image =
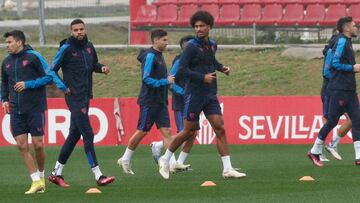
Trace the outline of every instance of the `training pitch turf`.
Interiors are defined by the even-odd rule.
[[[340,151],[343,156],[343,161],[332,160],[325,164],[325,168],[315,168],[306,156],[306,152],[310,149],[310,145],[231,145],[233,167],[241,168],[247,175],[245,179],[231,180],[226,180],[221,177],[222,165],[214,145],[201,146],[195,145],[188,161],[192,166],[192,171],[172,175],[169,180],[163,180],[158,173],[158,167],[152,159],[149,146],[142,146],[138,148],[133,157],[133,169],[136,174],[132,176],[123,174],[115,162],[124,151],[125,147],[97,147],[96,149],[102,172],[106,175],[115,175],[117,179],[114,183],[105,187],[98,187],[103,194],[85,194],[86,190],[92,187],[96,187],[93,175],[87,164],[83,151],[81,147],[75,149],[63,172],[66,180],[72,187],[65,190],[47,182],[46,193],[27,196],[23,194],[30,185],[30,179],[20,158],[19,153],[15,147],[0,147],[1,160],[0,169],[0,202],[122,202],[249,202],[359,202],[360,196],[359,190],[360,174],[360,167],[354,165],[354,152],[352,145],[340,145]],[[60,147],[47,147],[46,174],[48,176],[57,158]],[[214,181],[218,185],[214,187],[201,187],[201,183],[208,180]],[[297,179],[307,175],[314,177],[315,182],[301,182]]]

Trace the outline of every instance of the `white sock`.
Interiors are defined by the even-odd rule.
[[[223,170],[224,172],[229,170],[232,169],[232,165],[230,160],[230,156],[228,154],[227,156],[223,156],[221,157],[223,165]]]
[[[169,163],[172,156],[173,156],[173,152],[171,152],[168,148],[163,156],[163,159],[168,163]]]
[[[45,171],[42,171],[42,172],[38,170],[37,169],[37,173],[38,173],[40,178],[44,177],[45,173]]]
[[[159,141],[154,143],[155,144],[157,148],[163,148],[164,146],[164,145],[163,141]]]
[[[177,163],[176,159],[175,154],[173,154],[170,159],[170,164],[171,166],[175,166]]]
[[[125,163],[129,163],[131,159],[134,152],[134,151],[128,148],[127,147],[122,157],[122,159]]]
[[[38,173],[36,172],[31,174],[30,175],[30,176],[33,182],[34,181],[40,181],[40,178]]]
[[[182,164],[184,164],[185,160],[187,159],[188,153],[181,151],[177,160],[177,163]]]
[[[91,168],[95,176],[95,178],[97,181],[100,177],[101,176],[103,175],[99,167],[100,166],[96,166],[96,167]]]
[[[64,165],[57,161],[55,165],[53,172],[52,170],[52,175],[59,176],[57,175],[62,175],[62,171],[64,167]]]
[[[316,138],[315,142],[310,152],[313,154],[322,154],[323,147],[324,145],[324,141],[318,138]]]
[[[360,141],[355,141],[354,144],[355,154],[355,158],[356,160],[360,159]]]
[[[331,147],[337,147],[337,146],[341,139],[341,137],[337,135],[335,135],[332,140],[330,144]]]

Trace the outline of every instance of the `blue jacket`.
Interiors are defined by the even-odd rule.
[[[177,111],[183,111],[184,107],[184,102],[185,104],[184,98],[184,94],[185,80],[182,78],[176,77],[175,79],[175,83],[171,85],[170,89],[172,92],[172,110]],[[174,76],[175,76],[179,69],[180,55],[177,55],[174,59],[172,65],[172,69],[171,67],[169,75]]]
[[[169,83],[167,77],[167,67],[164,59],[162,53],[152,48],[146,50],[142,50],[139,54],[137,58],[140,63],[141,61],[142,83],[140,92],[138,98],[138,104],[147,106],[151,106],[168,105],[168,87]]]
[[[85,38],[84,40],[80,41],[72,37],[71,37],[61,43],[58,51],[54,59],[51,64],[51,69],[56,73],[58,72],[61,67],[63,75],[63,80],[56,74],[53,80],[57,87],[63,91],[69,88],[71,92],[71,96],[66,96],[70,99],[81,100],[85,100],[89,99],[93,97],[92,90],[92,72],[102,73],[101,69],[103,65],[99,63],[96,51],[92,43]]]
[[[175,77],[175,83],[171,85],[170,89],[172,90],[173,94],[184,95],[185,80],[182,78],[177,77],[176,79]],[[180,57],[180,55],[177,55],[174,59],[172,65],[172,69],[171,67],[169,75],[174,76],[175,76],[179,69]]]
[[[52,80],[47,63],[43,57],[39,53],[35,51],[27,44],[20,53],[8,55],[4,60],[1,67],[1,98],[2,102],[10,102],[10,112],[13,114],[19,114],[41,112],[47,109],[46,94],[46,90],[45,86]],[[24,80],[25,84],[25,90],[17,93],[13,88],[16,83]]]
[[[185,78],[186,82],[185,91],[185,95],[192,94],[199,96],[216,95],[217,91],[217,84],[216,80],[210,84],[204,83],[204,78],[205,74],[213,72],[217,70],[222,72],[223,66],[216,60],[215,56],[217,49],[217,44],[212,39],[206,42],[198,38],[194,38],[188,42],[188,44],[181,54],[179,65],[179,70],[175,77]]]
[[[330,39],[328,44],[324,47],[323,52],[324,58],[324,62],[322,72],[322,76],[323,74],[324,79],[328,80],[332,77],[330,69],[331,67],[332,55],[332,51],[335,44],[336,43],[337,35],[332,35],[331,39]]]
[[[339,34],[336,40],[334,47],[332,51],[331,72],[332,77],[329,83],[329,90],[335,90],[356,91],[356,83],[355,74],[353,71],[353,65],[356,64],[355,59],[355,55],[353,50],[351,38],[349,38],[342,34]]]

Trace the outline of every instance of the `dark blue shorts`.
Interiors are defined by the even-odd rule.
[[[172,98],[172,110],[175,111],[183,111],[184,109],[185,102],[184,99],[184,95],[181,95],[173,93]]]
[[[199,121],[199,117],[202,110],[204,112],[205,116],[212,115],[222,115],[221,110],[221,108],[218,99],[216,95],[210,96],[204,96],[198,97],[200,96],[194,96],[190,94],[185,96],[185,104],[183,118],[187,120],[188,121]]]
[[[13,136],[15,137],[19,135],[24,134],[30,133],[32,137],[33,136],[43,136],[44,134],[45,120],[45,116],[44,112],[36,112],[38,113],[17,114],[10,114],[10,123]]]
[[[150,131],[154,123],[156,123],[157,128],[170,128],[170,121],[168,109],[166,105],[156,106],[150,106],[152,107],[144,106],[140,105],[140,113],[137,128],[139,130],[146,132]]]
[[[328,87],[329,79],[324,78],[323,81],[323,83],[321,91],[321,98],[323,105],[323,117],[326,118],[328,117],[329,107],[330,95],[328,91],[330,91],[326,88]]]
[[[174,113],[175,123],[177,128],[177,132],[181,132],[183,129],[183,111],[179,111],[175,110],[173,111]]]

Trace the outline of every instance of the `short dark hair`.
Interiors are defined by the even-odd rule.
[[[167,32],[165,30],[159,29],[155,29],[157,30],[152,30],[151,33],[151,40],[153,44],[154,42],[154,40],[158,38],[163,38],[161,37],[167,36]]]
[[[78,24],[84,24],[85,25],[84,21],[80,19],[75,19],[70,23],[70,27],[71,29],[73,25]]]
[[[190,23],[193,28],[195,27],[195,23],[198,21],[202,21],[203,22],[207,25],[210,25],[211,29],[213,27],[214,23],[214,18],[209,12],[205,11],[197,11],[196,13],[192,15],[190,19]]]
[[[179,42],[180,47],[183,48],[183,43],[187,42],[194,38],[193,36],[189,35],[182,37]]]
[[[340,18],[337,22],[337,30],[341,33],[343,33],[344,29],[344,26],[347,24],[352,22],[353,20],[351,16],[348,16]]]
[[[17,30],[12,30],[14,31],[7,32],[2,36],[5,38],[7,38],[11,36],[17,41],[21,41],[24,46],[26,41],[25,34],[24,35],[23,31]]]

